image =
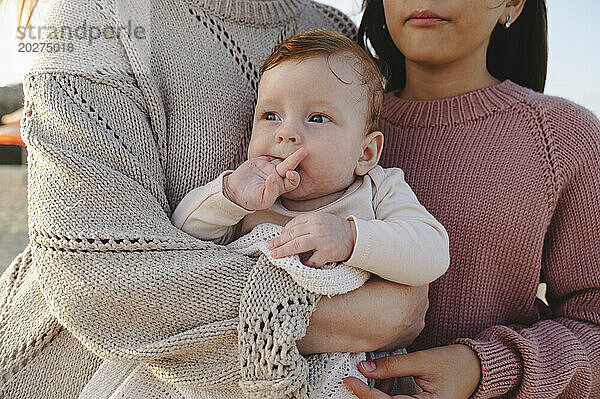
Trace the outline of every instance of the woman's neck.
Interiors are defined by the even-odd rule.
[[[487,71],[485,59],[487,45],[480,50],[469,56],[448,64],[438,65],[426,65],[406,59],[406,86],[400,93],[400,98],[412,100],[432,100],[457,96],[469,92],[494,85],[500,82]]]

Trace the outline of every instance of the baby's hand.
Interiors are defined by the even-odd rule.
[[[302,263],[308,266],[318,268],[329,262],[345,261],[349,259],[354,249],[356,234],[356,228],[353,221],[344,219],[330,213],[307,213],[294,218],[285,225],[280,236],[270,241],[269,246],[273,258],[281,258],[297,254],[313,251],[312,257]]]
[[[301,148],[283,160],[268,156],[262,156],[250,159],[243,163],[234,172],[224,177],[224,193],[227,198],[238,205],[249,210],[261,210],[270,208],[279,196],[297,188],[300,182],[300,175],[294,170],[307,155],[305,148]]]

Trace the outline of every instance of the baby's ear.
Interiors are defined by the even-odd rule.
[[[363,148],[362,153],[357,162],[355,170],[355,175],[362,176],[366,174],[377,165],[381,154],[384,139],[383,134],[379,131],[374,131],[365,136],[363,140]]]

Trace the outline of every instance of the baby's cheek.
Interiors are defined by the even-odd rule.
[[[259,134],[253,134],[250,141],[248,149],[248,158],[254,158],[265,154],[267,151],[265,139]]]
[[[308,186],[308,181],[309,183],[310,179],[303,169],[297,169],[298,172],[300,177],[300,182],[298,188],[297,188],[299,191],[303,189]]]

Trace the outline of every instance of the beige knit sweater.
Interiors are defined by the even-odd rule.
[[[260,62],[280,39],[315,26],[355,34],[353,24],[337,10],[304,0],[257,1],[239,0],[137,0],[56,0],[50,5],[46,23],[46,41],[74,43],[74,52],[41,53],[25,81],[26,99],[22,133],[29,149],[29,246],[12,264],[0,279],[1,361],[0,396],[11,398],[75,398],[103,359],[142,361],[158,378],[177,383],[192,382],[208,387],[240,384],[249,397],[306,397],[320,373],[311,372],[294,344],[303,334],[318,297],[297,285],[263,257],[256,261],[191,237],[170,225],[170,214],[186,192],[215,178],[222,170],[234,168],[245,159]],[[88,35],[68,37],[68,28],[80,33],[87,29]],[[273,331],[280,325],[295,325],[293,329]],[[104,34],[90,38],[97,28]]]

